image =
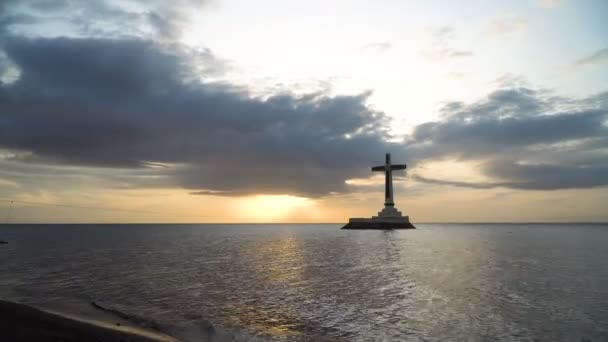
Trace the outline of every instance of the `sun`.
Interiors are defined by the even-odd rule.
[[[291,195],[255,195],[245,197],[238,200],[238,212],[242,213],[243,217],[260,222],[274,222],[287,219],[295,212],[312,207],[314,203],[311,199],[303,197],[299,197]]]

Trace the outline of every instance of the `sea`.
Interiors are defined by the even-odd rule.
[[[90,307],[90,303],[123,315],[142,325],[163,331],[186,341],[577,341],[608,341],[608,224],[418,224],[416,230],[372,231],[344,231],[336,224],[246,224],[238,225],[200,224],[104,224],[9,225],[0,225],[0,239],[9,242],[0,246],[0,298],[39,306]]]

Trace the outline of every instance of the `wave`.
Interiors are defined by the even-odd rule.
[[[128,314],[118,310],[109,308],[94,301],[90,301],[92,306],[97,309],[105,312],[110,313],[118,317],[131,322],[141,327],[148,329],[152,329],[162,333],[169,333],[162,329],[161,325],[155,321],[150,319],[145,318],[132,314]]]
[[[232,331],[227,331],[214,326],[211,322],[201,319],[197,319],[193,324],[189,325],[171,326],[160,323],[152,319],[129,313],[124,312],[113,308],[106,304],[102,304],[98,301],[91,301],[90,303],[93,308],[116,316],[124,320],[146,329],[150,329],[186,342],[202,341],[219,342],[228,342],[255,341],[262,342],[267,340],[249,334]]]

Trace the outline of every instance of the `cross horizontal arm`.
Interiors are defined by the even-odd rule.
[[[376,166],[371,168],[372,171],[386,171],[386,169],[384,165],[380,166]]]
[[[398,164],[394,165],[391,165],[391,170],[402,170],[407,168],[406,164]]]

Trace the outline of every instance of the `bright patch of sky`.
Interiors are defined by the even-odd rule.
[[[323,90],[336,94],[351,94],[369,90],[374,91],[369,104],[394,117],[396,130],[407,132],[412,126],[437,118],[437,108],[444,102],[450,100],[469,101],[477,98],[495,86],[494,82],[505,75],[519,77],[536,86],[554,90],[560,95],[585,96],[608,87],[608,67],[600,65],[577,65],[577,61],[608,45],[608,2],[602,1],[441,1],[312,1],[300,2],[273,0],[255,1],[226,0],[197,12],[188,28],[184,30],[183,42],[194,46],[203,45],[212,49],[216,54],[233,62],[233,68],[228,77],[261,93],[287,89],[296,92]]]

